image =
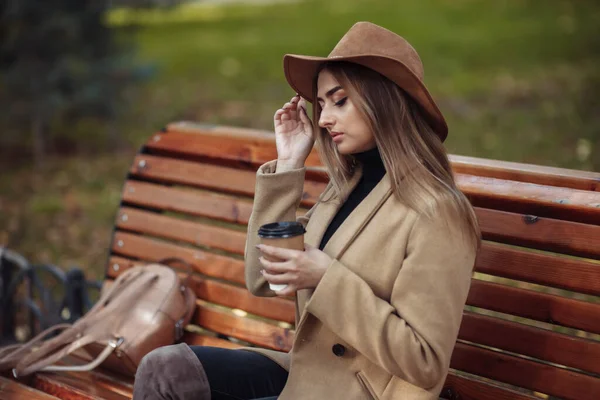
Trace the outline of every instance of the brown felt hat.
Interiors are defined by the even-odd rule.
[[[358,22],[345,34],[327,57],[319,57],[288,54],[284,55],[284,70],[286,78],[291,86],[299,94],[310,102],[314,102],[312,90],[313,80],[320,65],[325,62],[336,61],[347,61],[362,65],[378,72],[394,82],[412,97],[421,107],[425,116],[434,130],[440,137],[444,141],[448,133],[448,129],[445,119],[423,83],[423,65],[415,49],[402,37],[384,28],[369,22]]]

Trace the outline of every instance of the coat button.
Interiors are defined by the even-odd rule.
[[[340,344],[336,344],[332,346],[332,351],[334,355],[338,357],[342,357],[345,353],[346,352],[346,348],[342,345]]]

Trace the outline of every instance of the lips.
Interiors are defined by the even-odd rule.
[[[333,138],[334,138],[343,134],[342,132],[337,132],[331,131],[330,134],[332,137]]]

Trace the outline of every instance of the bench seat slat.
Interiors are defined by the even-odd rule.
[[[24,385],[12,379],[10,379],[0,376],[0,398],[5,399],[17,399],[40,400],[55,400],[59,398],[43,392]]]
[[[243,261],[224,256],[203,251],[184,247],[128,233],[120,232],[116,232],[112,244],[112,250],[114,254],[135,258],[145,261],[158,261],[167,257],[179,257],[193,265],[195,271],[209,276],[235,282],[242,285],[244,284],[244,265]]]
[[[202,346],[218,347],[222,348],[237,349],[244,347],[245,346],[226,340],[215,337],[193,333],[188,331],[184,334],[183,338],[183,342],[184,342],[191,346],[193,345]]]
[[[540,398],[513,390],[513,389],[502,387],[494,383],[486,382],[471,377],[467,377],[463,375],[457,375],[456,372],[451,370],[448,375],[444,387],[447,389],[451,389],[458,395],[460,400],[540,400]],[[452,397],[442,397],[452,400]],[[444,395],[444,390],[441,394]]]
[[[484,239],[543,250],[596,259],[600,259],[600,225],[593,225],[567,221],[544,218],[481,208],[475,208]]]
[[[549,286],[599,296],[600,292],[600,264],[593,263],[582,259],[575,259],[531,252],[489,242],[484,242],[481,247],[477,256],[475,270],[482,273]]]
[[[108,400],[121,400],[130,399],[131,397],[125,394],[120,390],[116,391],[104,382],[96,380],[92,373],[78,373],[76,376],[68,373],[36,373],[33,379],[32,386],[37,389],[63,399]]]
[[[458,337],[463,340],[532,357],[538,359],[593,373],[600,374],[600,342],[567,335],[496,318],[469,312],[465,312]]]
[[[561,326],[593,333],[600,334],[600,304],[583,301],[555,295],[484,281],[473,278],[467,301],[467,305],[481,308]]]
[[[210,330],[224,335],[233,337],[259,346],[281,351],[288,351],[291,349],[293,337],[293,330],[279,327],[265,322],[248,318],[239,317],[229,313],[207,306],[198,300],[197,311],[193,320],[195,324]]]
[[[459,342],[455,346],[451,362],[451,367],[463,371],[491,379],[554,396],[570,400],[589,399],[595,399],[600,398],[600,380],[591,376],[545,364]]]

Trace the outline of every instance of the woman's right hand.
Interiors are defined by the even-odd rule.
[[[280,109],[275,112],[274,121],[276,144],[278,156],[278,171],[285,169],[301,168],[312,149],[314,144],[314,138],[312,124],[306,112],[306,102],[298,95],[296,95]]]

